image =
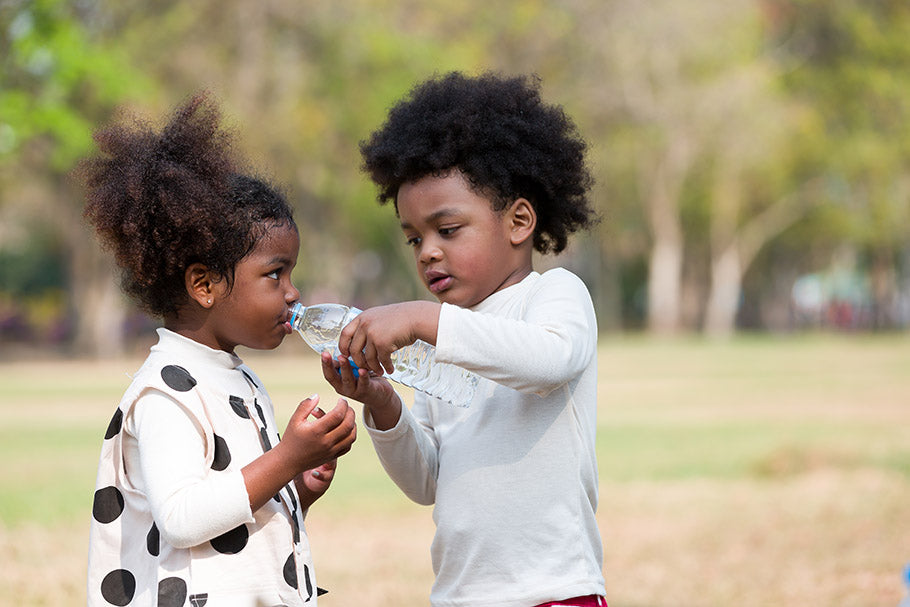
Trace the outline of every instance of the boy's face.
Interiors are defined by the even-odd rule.
[[[397,207],[404,235],[414,250],[418,273],[427,287],[439,301],[465,307],[474,306],[493,293],[522,280],[531,270],[531,249],[526,237],[516,241],[515,223],[512,208],[502,212],[494,211],[490,200],[472,190],[461,172],[453,171],[444,177],[430,176],[400,186],[397,197]]]
[[[293,226],[282,226],[270,229],[259,241],[253,250],[235,266],[233,287],[227,292],[227,280],[222,280],[210,318],[217,347],[226,351],[232,351],[237,344],[256,349],[271,349],[278,346],[289,331],[286,324],[289,306],[299,299],[299,292],[291,283],[291,272],[296,264],[299,247],[299,235]]]

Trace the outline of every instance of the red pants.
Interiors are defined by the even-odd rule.
[[[557,607],[561,606],[580,607],[607,607],[607,604],[604,598],[596,595],[590,595],[579,597],[557,601],[544,603],[535,607]]]

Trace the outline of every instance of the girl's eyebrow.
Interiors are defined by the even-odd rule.
[[[291,261],[288,257],[282,256],[276,256],[268,261],[267,265],[273,265],[278,264],[287,265],[291,263]]]

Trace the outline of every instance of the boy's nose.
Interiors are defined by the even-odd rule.
[[[439,247],[432,244],[427,244],[421,248],[419,260],[424,263],[428,263],[440,260],[443,255],[442,251]]]

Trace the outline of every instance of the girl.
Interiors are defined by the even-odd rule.
[[[572,233],[596,221],[586,193],[592,183],[584,161],[585,145],[560,107],[543,104],[535,81],[489,75],[471,78],[455,73],[423,83],[391,110],[387,123],[362,145],[365,167],[380,189],[380,202],[393,201],[405,239],[413,249],[417,273],[438,302],[418,301],[371,308],[358,315],[341,333],[338,362],[323,354],[323,373],[339,394],[364,402],[364,421],[384,468],[405,494],[420,504],[433,504],[437,528],[431,551],[436,577],[430,599],[435,607],[605,606],[601,539],[595,516],[598,487],[595,449],[597,362],[597,327],[592,301],[582,280],[561,267],[539,274],[532,269],[532,253],[561,252]],[[484,377],[469,408],[457,408],[416,391],[413,409],[405,408],[389,383],[376,376],[393,369],[390,354],[417,338],[436,345],[436,360],[456,364]],[[362,370],[355,376],[346,360],[349,355]]]
[[[104,437],[92,514],[88,572],[88,605],[230,606],[315,605],[317,592],[303,521],[308,507],[326,491],[334,476],[336,458],[349,450],[356,436],[354,412],[343,399],[327,414],[319,409],[316,395],[300,403],[279,442],[272,404],[260,380],[235,353],[236,346],[275,349],[289,332],[286,309],[300,297],[289,279],[300,248],[297,228],[285,198],[262,180],[237,174],[229,136],[220,128],[217,108],[203,95],[183,104],[160,134],[139,126],[117,125],[94,135],[104,155],[85,162],[80,170],[88,190],[85,214],[122,269],[123,288],[144,310],[164,320],[157,343],[127,389]]]

